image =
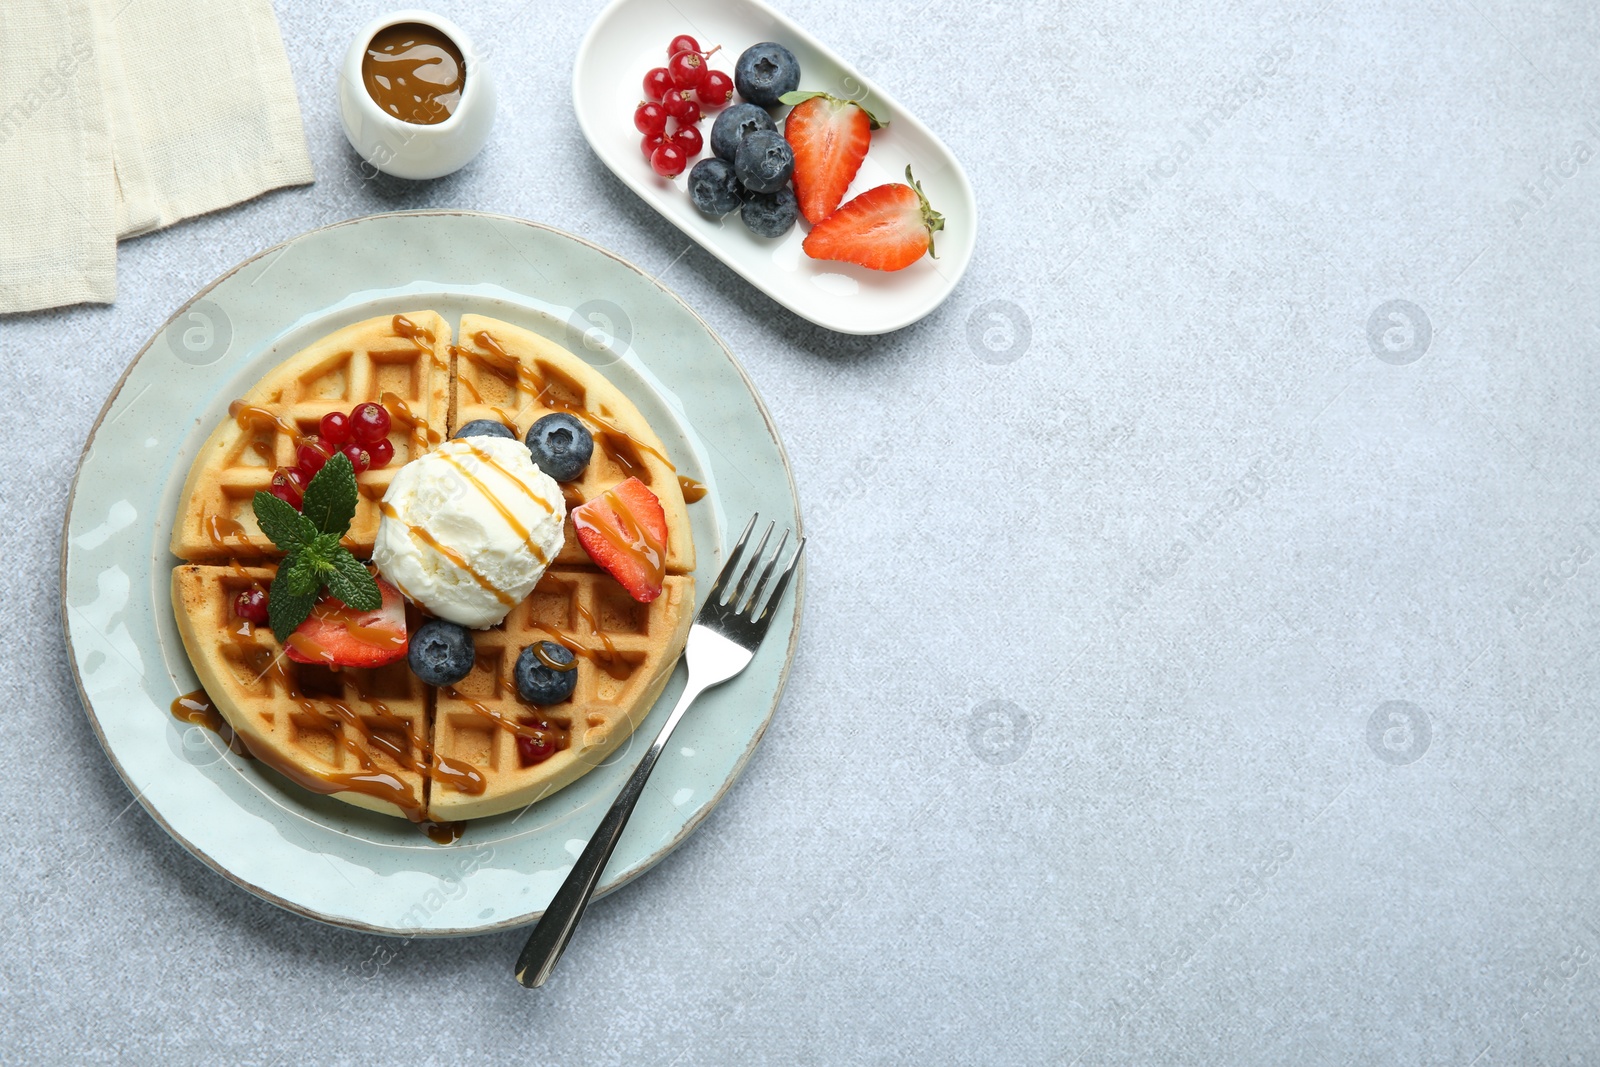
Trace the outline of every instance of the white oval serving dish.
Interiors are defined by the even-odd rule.
[[[580,46],[574,70],[574,108],[586,139],[607,167],[656,210],[735,271],[797,315],[833,331],[860,335],[881,334],[902,328],[932,312],[956,286],[970,261],[976,229],[976,204],[968,176],[946,146],[908,110],[792,21],[759,0],[615,0],[599,14]],[[899,272],[879,272],[844,263],[809,259],[800,247],[809,227],[803,218],[784,238],[763,239],[749,233],[734,213],[721,220],[705,217],[689,202],[685,173],[672,182],[655,174],[642,153],[632,116],[642,97],[642,78],[651,67],[666,65],[665,45],[679,33],[693,34],[704,49],[720,44],[709,65],[731,74],[738,55],[751,44],[771,40],[787,46],[801,63],[801,90],[820,90],[859,100],[890,123],[873,134],[872,146],[845,199],[877,185],[902,180],[908,163],[932,205],[945,216],[945,229],[934,236],[938,259],[927,257]],[[700,122],[707,141],[715,111]],[[781,131],[787,107],[772,111]]]

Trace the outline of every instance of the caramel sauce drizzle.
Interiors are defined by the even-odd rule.
[[[543,642],[532,645],[535,657],[546,667],[552,670],[563,673],[576,670],[578,665],[576,658],[566,663],[560,662],[544,650]]]
[[[516,602],[505,592],[501,590],[477,570],[458,552],[441,542],[423,527],[414,524],[406,523],[408,529],[412,535],[438,552],[456,566],[467,573],[480,587],[492,593],[498,600],[509,608],[515,606]],[[384,501],[380,505],[383,516],[393,521],[401,522],[396,508]]]
[[[548,732],[508,717],[481,702],[465,696],[452,687],[443,687],[442,692],[448,697],[463,704],[475,714],[491,721],[501,728],[513,734],[534,739],[546,739]],[[514,683],[505,679],[501,680],[515,693]]]
[[[207,535],[214,547],[223,552],[227,547],[227,539],[232,538],[240,545],[249,546],[249,538],[242,524],[225,516],[205,514],[202,521]]]
[[[521,539],[542,566],[549,566],[549,557],[533,538],[532,532],[518,520],[499,498],[478,478],[451,455],[443,452],[438,454],[473,485],[503,518],[516,536]],[[553,513],[551,506],[493,460],[488,454],[469,444],[468,449],[481,460],[498,471],[524,491],[528,496],[543,505],[547,512]]]
[[[604,453],[624,471],[625,476],[638,477],[647,484],[651,483],[652,473],[639,454],[641,450],[654,456],[671,471],[675,471],[673,464],[662,452],[632,436],[609,420],[582,407],[576,407],[549,392],[549,382],[532,366],[511,356],[488,331],[479,331],[473,339],[482,352],[467,348],[456,348],[457,354],[479,367],[486,368],[504,378],[514,375],[517,391],[530,393],[536,402],[551,410],[564,412],[578,418],[589,426],[593,437]],[[469,383],[469,388],[481,399],[481,394]]]
[[[536,622],[531,624],[533,628],[549,636],[552,640],[566,648],[576,656],[584,658],[616,680],[625,680],[631,672],[631,667],[621,660],[613,642],[604,634],[595,632],[605,647],[598,649],[585,646],[569,635],[545,624]]]
[[[678,480],[686,505],[697,502],[705,497],[708,491],[704,485],[696,480],[687,476],[679,475]]]
[[[392,419],[406,425],[411,432],[413,451],[418,452],[424,450],[427,446],[437,444],[442,440],[441,434],[430,426],[427,421],[414,414],[405,400],[392,391],[384,391],[381,395],[382,406],[390,413]]]
[[[242,400],[237,400],[230,403],[229,414],[241,428],[247,431],[265,429],[270,427],[289,436],[297,445],[301,437],[298,428],[265,408],[249,404]]]

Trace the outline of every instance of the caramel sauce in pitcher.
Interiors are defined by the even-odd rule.
[[[456,43],[436,28],[419,23],[408,22],[386,27],[377,32],[368,45],[362,64],[362,80],[367,93],[384,112],[405,122],[426,125],[438,124],[449,119],[460,105],[466,75],[464,58]]]

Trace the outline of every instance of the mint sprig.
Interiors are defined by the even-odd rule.
[[[308,618],[324,589],[355,611],[373,611],[382,605],[382,595],[368,570],[340,541],[349,528],[359,497],[353,466],[345,455],[336,452],[313,478],[303,494],[301,511],[265,490],[255,493],[252,504],[259,527],[286,554],[269,589],[269,623],[276,637],[282,642]]]

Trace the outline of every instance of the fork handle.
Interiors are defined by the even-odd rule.
[[[524,987],[537,988],[547,980],[570,940],[656,764],[672,733],[686,710],[709,685],[697,682],[691,672],[684,692],[649,749],[631,775],[529,937],[516,963],[516,978]]]

